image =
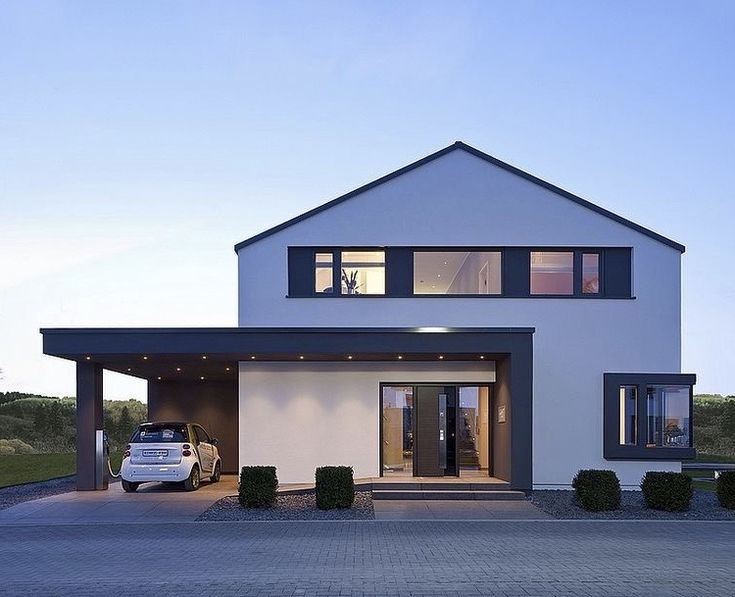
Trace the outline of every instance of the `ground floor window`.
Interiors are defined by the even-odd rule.
[[[692,415],[693,389],[696,377],[688,374],[605,373],[604,378],[604,457],[608,459],[648,459],[679,460],[693,458]]]

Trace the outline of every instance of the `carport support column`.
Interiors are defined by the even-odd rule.
[[[96,429],[103,429],[103,368],[99,364],[84,362],[77,362],[76,422],[77,426],[76,447],[76,478],[77,490],[95,490],[98,485],[96,466]]]

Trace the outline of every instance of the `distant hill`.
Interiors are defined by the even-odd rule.
[[[0,456],[21,452],[65,453],[74,451],[76,439],[76,402],[74,397],[53,397],[15,392],[0,393],[0,440],[20,440],[23,445],[17,443],[0,442]],[[123,448],[136,426],[147,419],[147,406],[134,398],[126,401],[104,401],[104,426],[110,439],[112,450],[119,451]]]

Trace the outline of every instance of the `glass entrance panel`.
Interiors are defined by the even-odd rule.
[[[383,472],[384,476],[413,476],[413,424],[414,398],[412,386],[384,386],[382,393],[382,452]]]
[[[489,388],[484,386],[459,387],[458,439],[459,461],[460,470],[488,470],[489,456]]]

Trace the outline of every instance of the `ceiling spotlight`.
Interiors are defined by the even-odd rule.
[[[253,360],[257,358],[255,357],[257,356],[253,355],[251,356],[251,360]]]
[[[230,371],[230,367],[226,367],[226,371]]]
[[[131,370],[131,368],[127,368],[127,371],[130,372]]]
[[[148,356],[143,356],[143,360],[148,360]]]
[[[302,355],[300,355],[299,358],[301,360],[303,360],[305,357]]]
[[[181,371],[181,367],[176,367],[176,371],[179,372]]]
[[[437,278],[441,278],[441,274],[437,274]]]
[[[398,358],[400,360],[404,359],[403,358],[403,357],[402,355],[398,355],[397,359]]]
[[[205,379],[202,375],[200,378],[200,380],[204,380]]]
[[[206,354],[205,356],[204,354],[202,357],[203,360],[206,360],[207,358]]]
[[[160,381],[162,379],[161,376],[159,376],[156,378]]]
[[[482,355],[478,358],[483,359],[486,357],[483,355]]]
[[[86,356],[86,360],[89,360],[87,361],[91,360],[91,356]]]
[[[449,264],[447,263],[449,262],[445,261],[443,263],[445,266]]]
[[[443,361],[444,357],[443,355],[439,355],[438,357],[441,361],[442,359]]]
[[[351,355],[349,355],[347,356],[348,360],[352,360],[353,358],[353,356]]]

